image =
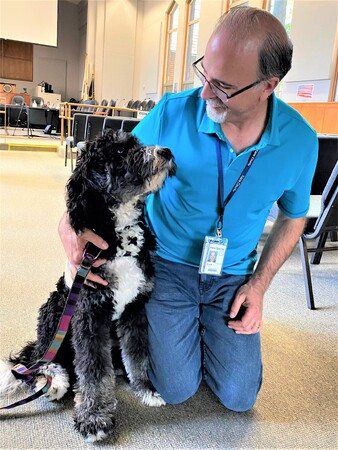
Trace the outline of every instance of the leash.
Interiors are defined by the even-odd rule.
[[[32,383],[33,379],[32,373],[36,372],[40,366],[51,363],[54,359],[68,331],[72,317],[73,316],[80,291],[93,264],[100,254],[102,250],[88,242],[85,248],[80,266],[77,272],[68,295],[67,300],[65,305],[55,334],[48,349],[42,358],[28,368],[21,364],[14,366],[11,371],[16,378],[25,381],[28,385]],[[46,393],[52,384],[52,377],[47,376],[46,383],[41,389],[30,396],[7,406],[0,408],[0,410],[5,409],[10,409],[27,403],[36,399]]]

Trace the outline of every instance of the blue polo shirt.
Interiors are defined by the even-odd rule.
[[[308,211],[311,184],[317,160],[318,142],[316,133],[298,113],[274,95],[270,97],[269,119],[265,130],[258,144],[248,148],[237,156],[223,132],[220,125],[212,121],[206,114],[205,101],[200,98],[201,87],[176,94],[165,94],[158,104],[140,123],[132,132],[146,145],[156,144],[170,148],[174,155],[177,166],[176,176],[166,179],[161,190],[147,197],[146,210],[148,222],[156,237],[159,256],[168,260],[198,267],[205,235],[214,235],[220,209],[220,201],[218,193],[218,174],[216,148],[216,140],[220,140],[223,163],[224,197],[230,192],[247,163],[251,153],[257,148],[258,154],[242,183],[226,206],[224,213],[223,235],[229,241],[222,271],[231,274],[251,274],[257,258],[256,248],[272,205],[276,200],[283,213],[292,218],[304,217]]]

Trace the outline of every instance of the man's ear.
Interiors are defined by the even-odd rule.
[[[265,88],[262,93],[262,100],[267,100],[265,99],[269,98],[272,93],[276,88],[278,86],[279,82],[280,81],[278,77],[273,77],[269,79],[264,81],[265,85]]]

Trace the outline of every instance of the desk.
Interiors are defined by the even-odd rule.
[[[52,108],[47,108],[27,107],[27,136],[29,136],[29,132],[31,128],[45,128],[48,126],[50,126],[58,131],[60,127],[59,110]]]
[[[52,108],[59,105],[61,101],[61,94],[57,93],[50,93],[42,92],[41,87],[42,86],[37,86],[34,91],[35,96],[43,98],[44,102],[44,104],[51,107]]]
[[[27,105],[30,105],[30,95],[29,95],[25,93],[12,93],[14,92],[8,93],[3,92],[1,93],[0,94],[0,104],[8,105],[11,104],[13,95],[14,96],[20,96],[24,97],[26,106]]]
[[[3,115],[4,127],[5,132],[7,135],[7,124],[6,107],[4,106],[0,106],[0,114]]]

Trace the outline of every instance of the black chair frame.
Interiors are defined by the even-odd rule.
[[[299,243],[306,291],[307,304],[308,308],[312,310],[316,309],[314,300],[314,296],[311,276],[310,265],[308,254],[312,253],[314,254],[311,260],[311,264],[319,264],[322,256],[323,252],[338,250],[338,246],[334,245],[326,246],[326,243],[329,233],[337,233],[338,229],[338,162],[337,162],[323,192],[322,199],[322,205],[320,213],[317,219],[310,219],[303,233],[299,239]],[[308,248],[307,241],[315,239],[315,243],[314,247]]]

